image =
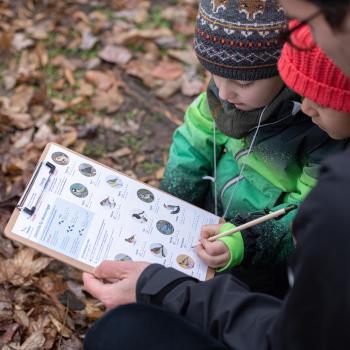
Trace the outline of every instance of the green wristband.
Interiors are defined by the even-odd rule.
[[[222,272],[238,265],[241,263],[244,257],[244,244],[242,236],[240,230],[232,235],[226,236],[218,239],[221,241],[228,247],[230,254],[230,259],[224,267],[217,269],[217,272]],[[220,233],[233,229],[235,225],[231,223],[226,223],[220,227]]]

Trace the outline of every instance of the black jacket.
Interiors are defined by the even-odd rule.
[[[159,305],[166,309],[180,314],[229,347],[236,350],[261,349],[284,350],[295,349],[299,350],[324,349],[350,349],[350,199],[350,150],[331,158],[322,168],[318,184],[301,206],[294,223],[293,230],[298,244],[290,265],[292,287],[283,302],[267,295],[249,292],[245,286],[232,276],[222,275],[205,282],[200,282],[173,269],[151,264],[142,274],[137,284],[137,302]]]

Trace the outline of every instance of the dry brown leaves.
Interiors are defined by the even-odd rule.
[[[120,0],[96,1],[82,0],[60,1],[31,0],[23,1],[1,0],[0,5],[0,52],[2,56],[0,82],[0,349],[81,349],[83,336],[90,324],[101,316],[104,310],[99,302],[86,296],[81,290],[80,273],[73,273],[63,265],[57,265],[48,258],[7,240],[2,233],[12,211],[30,178],[41,152],[48,142],[54,141],[92,157],[125,173],[157,186],[163,173],[168,147],[174,128],[182,123],[183,110],[193,97],[205,89],[205,77],[198,75],[198,63],[192,51],[192,34],[198,0],[186,0],[154,2],[147,0]]]

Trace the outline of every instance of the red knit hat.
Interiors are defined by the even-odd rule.
[[[288,87],[300,95],[307,98],[324,107],[327,107],[339,111],[350,112],[350,79],[345,76],[341,71],[321,50],[314,42],[312,36],[309,26],[303,26],[292,34],[292,41],[296,48],[289,44],[285,44],[278,64],[278,68],[282,79]],[[299,23],[293,20],[290,24],[291,29]],[[297,48],[305,48],[305,50],[301,50]]]

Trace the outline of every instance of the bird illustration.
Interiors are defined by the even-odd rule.
[[[129,243],[136,243],[135,234],[127,238],[125,238],[125,241]]]
[[[148,221],[146,217],[142,214],[144,214],[144,211],[143,211],[139,213],[136,213],[132,214],[132,218],[133,217],[139,220],[143,223],[143,222],[147,222]]]
[[[155,254],[156,255],[161,255],[162,257],[166,257],[165,251],[164,250],[164,246],[162,245],[158,245],[160,246],[157,246],[153,248],[151,248],[151,252]]]
[[[170,214],[175,214],[179,213],[180,209],[180,206],[176,205],[170,205],[164,204],[164,208],[169,209],[167,210],[171,210]]]
[[[87,189],[83,186],[78,186],[76,187],[72,186],[71,189],[72,193],[77,196],[80,197],[85,197],[87,194]]]

